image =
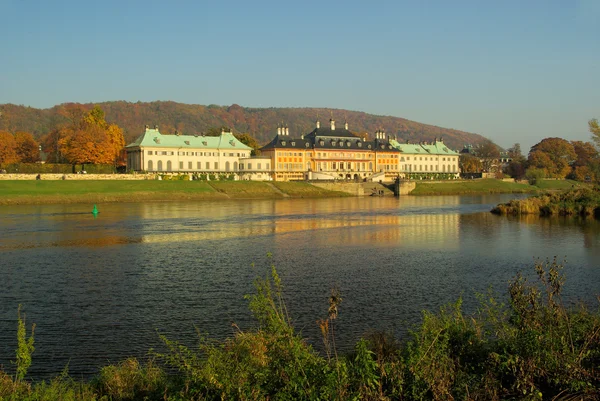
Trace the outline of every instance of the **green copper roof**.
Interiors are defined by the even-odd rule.
[[[146,131],[132,143],[126,146],[126,148],[137,147],[184,148],[201,148],[224,149],[251,150],[253,149],[240,142],[231,132],[224,132],[219,136],[214,137],[210,136],[194,135],[163,135],[156,129],[146,129]]]
[[[443,142],[439,141],[430,144],[418,143],[400,143],[395,140],[389,140],[392,146],[404,153],[411,154],[422,154],[445,155],[458,155],[458,153],[448,148]]]

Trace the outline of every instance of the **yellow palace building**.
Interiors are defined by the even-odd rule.
[[[332,180],[336,179],[355,180],[391,181],[398,177],[400,165],[399,161],[400,151],[393,146],[383,131],[377,131],[373,140],[366,140],[350,132],[346,122],[343,128],[336,127],[335,121],[331,119],[328,126],[322,127],[318,120],[315,129],[311,132],[296,138],[290,137],[288,127],[280,126],[274,139],[269,143],[261,148],[261,155],[271,158],[272,178],[277,181],[300,180]]]

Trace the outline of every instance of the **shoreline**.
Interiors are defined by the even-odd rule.
[[[195,201],[218,200],[288,199],[309,198],[353,197],[369,196],[372,192],[364,188],[362,183],[337,182],[333,183],[311,183],[300,181],[283,182],[269,181],[226,181],[148,180],[115,178],[111,179],[97,179],[87,175],[86,179],[68,180],[12,180],[0,179],[0,206],[90,203]],[[574,186],[586,186],[572,181],[545,181],[535,186],[527,184],[493,179],[440,182],[415,182],[416,186],[408,195],[418,196],[487,195],[509,193],[535,193],[560,190]],[[392,196],[392,191],[387,188],[385,196]],[[380,185],[376,183],[364,183],[374,185]]]

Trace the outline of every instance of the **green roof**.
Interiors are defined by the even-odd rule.
[[[456,151],[452,150],[446,146],[443,142],[435,140],[437,142],[428,144],[422,143],[400,143],[395,140],[390,140],[391,145],[400,151],[400,152],[410,154],[422,154],[445,155],[459,155]]]
[[[242,143],[230,132],[223,132],[220,136],[184,135],[163,135],[156,129],[146,129],[146,131],[132,143],[126,146],[126,148],[139,147],[181,148],[198,148],[251,150],[252,148]]]

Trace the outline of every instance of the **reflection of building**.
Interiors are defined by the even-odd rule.
[[[271,157],[273,169],[273,176],[275,180],[298,180],[307,179],[322,180],[345,179],[361,180],[368,179],[390,181],[398,176],[398,159],[399,151],[391,146],[390,142],[382,131],[378,131],[374,140],[368,141],[355,135],[349,131],[347,122],[343,128],[336,127],[335,122],[332,118],[328,127],[321,127],[318,120],[314,130],[306,135],[298,137],[290,137],[288,127],[279,127],[276,137],[261,149],[261,155]]]
[[[231,132],[222,131],[221,136],[213,137],[198,135],[162,135],[156,125],[153,130],[146,126],[145,132],[132,143],[126,146],[127,158],[127,167],[128,171],[171,172],[238,172],[239,158],[248,158],[252,149],[235,138]]]
[[[394,140],[391,141],[392,145],[401,152],[399,162],[401,175],[420,173],[450,173],[458,175],[459,171],[459,157],[458,153],[448,148],[441,139],[437,139],[431,143],[424,142],[416,144],[407,143],[402,144]]]

